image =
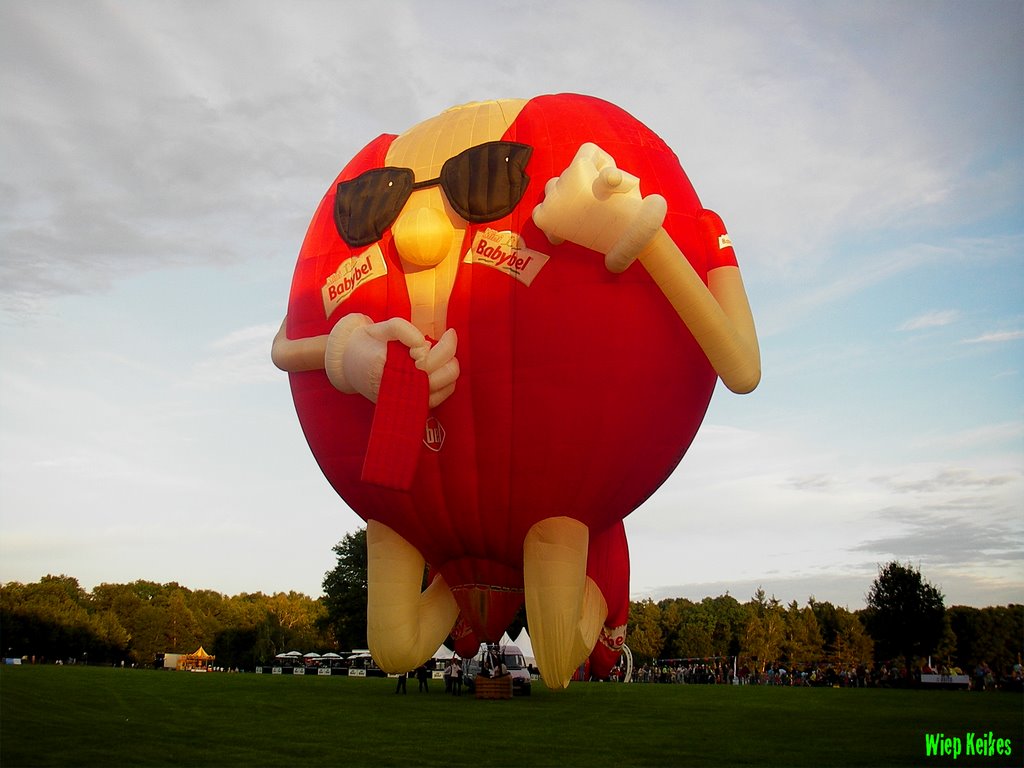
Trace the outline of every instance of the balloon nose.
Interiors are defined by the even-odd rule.
[[[455,233],[455,229],[448,217],[443,211],[433,207],[417,207],[403,212],[392,228],[395,243],[401,258],[418,266],[430,267],[439,264],[449,253]]]

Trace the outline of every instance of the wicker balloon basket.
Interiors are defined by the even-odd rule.
[[[477,676],[474,681],[475,693],[476,698],[481,699],[511,699],[513,695],[512,678],[509,674],[498,678],[493,678],[482,676]]]

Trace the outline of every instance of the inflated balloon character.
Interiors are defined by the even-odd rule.
[[[294,402],[309,446],[334,489],[368,523],[368,645],[382,669],[403,673],[429,658],[451,632],[462,654],[499,639],[524,601],[539,669],[548,687],[566,687],[573,671],[589,655],[596,673],[611,667],[623,642],[628,611],[628,555],[622,520],[660,486],[681,459],[703,418],[717,378],[739,393],[754,389],[761,373],[753,320],[728,234],[718,216],[702,207],[675,155],[652,131],[612,103],[581,95],[549,95],[526,100],[502,100],[459,105],[398,135],[382,135],[365,146],[332,184],[313,217],[295,268],[286,319],[274,343],[273,360],[289,373]],[[431,583],[421,591],[425,562],[430,565]]]

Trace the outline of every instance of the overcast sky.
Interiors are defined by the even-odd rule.
[[[379,133],[398,133],[454,104],[480,99],[578,91],[614,101],[659,133],[677,153],[705,206],[721,213],[732,234],[759,329],[765,375],[755,393],[737,397],[720,385],[693,447],[667,483],[628,519],[634,598],[731,594],[745,602],[759,585],[784,601],[816,598],[859,609],[881,562],[911,562],[954,603],[982,606],[1024,599],[1024,2],[514,2],[116,2],[4,0],[0,13],[0,581],[35,581],[47,573],[75,575],[85,587],[144,579],[230,593],[295,590],[318,596],[337,541],[362,524],[324,481],[299,429],[286,378],[268,360],[305,228],[326,188],[355,152]]]

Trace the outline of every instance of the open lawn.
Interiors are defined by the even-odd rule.
[[[683,765],[836,766],[1022,765],[1024,761],[1024,699],[1018,694],[921,691],[619,684],[574,684],[556,694],[535,683],[533,695],[504,702],[445,696],[438,680],[428,694],[418,694],[413,680],[405,697],[394,695],[394,680],[242,674],[198,674],[90,667],[25,666],[0,668],[0,763],[5,768],[35,765],[96,766],[316,766],[383,765],[564,766]],[[1011,756],[927,756],[925,733],[941,733],[963,740],[968,732],[981,733],[1010,740]]]

